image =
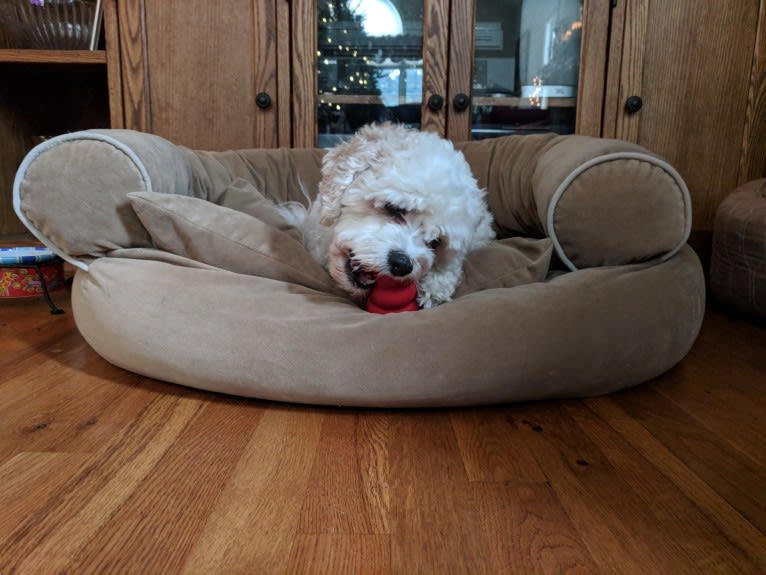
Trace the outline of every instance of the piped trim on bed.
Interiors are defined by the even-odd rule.
[[[672,248],[658,257],[646,263],[660,263],[666,261],[679,252],[690,236],[692,223],[692,210],[690,193],[681,175],[667,162],[651,155],[635,152],[617,152],[596,157],[582,164],[572,171],[556,190],[550,200],[547,213],[546,226],[548,234],[560,259],[572,272],[579,269],[572,261],[566,253],[558,236],[554,220],[557,205],[574,180],[588,170],[598,165],[618,160],[635,160],[646,163],[661,169],[673,179],[680,193],[683,204],[684,214],[684,228],[681,240]]]
[[[88,265],[85,261],[75,258],[56,245],[54,241],[43,233],[27,216],[21,206],[21,187],[27,171],[31,165],[42,153],[50,150],[62,143],[80,140],[93,140],[100,141],[110,144],[123,153],[132,161],[138,171],[147,191],[153,191],[150,177],[145,165],[134,151],[123,142],[105,134],[92,131],[79,131],[54,137],[41,143],[32,149],[24,158],[16,174],[13,189],[13,209],[21,221],[33,235],[58,256],[80,269],[88,271]]]

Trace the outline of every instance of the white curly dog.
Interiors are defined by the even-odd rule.
[[[300,223],[307,247],[315,259],[326,268],[336,283],[357,303],[363,304],[377,277],[382,274],[417,284],[419,307],[429,308],[450,300],[462,278],[464,258],[469,251],[487,245],[495,238],[484,190],[480,189],[462,153],[454,149],[452,143],[434,134],[387,123],[363,127],[349,140],[329,150],[323,158],[317,197]]]

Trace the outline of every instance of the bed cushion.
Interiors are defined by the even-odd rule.
[[[317,187],[323,150],[242,150],[218,152],[191,151],[159,137],[126,130],[101,130],[67,134],[48,140],[30,152],[20,167],[14,186],[14,207],[22,222],[54,252],[84,271],[92,259],[121,248],[150,247],[151,240],[130,207],[126,193],[148,191],[201,198],[247,213],[252,200],[245,189],[237,190],[235,183],[238,179],[256,184],[270,199],[301,201]],[[551,238],[559,259],[571,270],[654,260],[663,261],[673,256],[685,243],[691,228],[691,206],[688,191],[679,174],[667,162],[636,145],[616,140],[549,134],[538,134],[460,143],[455,147],[463,152],[481,186],[486,188],[490,208],[504,234]],[[61,202],[62,182],[66,182],[66,201]]]
[[[272,400],[367,407],[444,406],[597,395],[635,385],[660,374],[685,356],[699,329],[704,307],[704,281],[696,255],[688,248],[663,264],[595,268],[564,274],[549,281],[469,294],[446,304],[418,312],[383,315],[366,313],[348,300],[284,282],[225,271],[171,265],[158,261],[107,257],[94,261],[88,272],[77,271],[72,292],[72,304],[80,333],[97,352],[113,364],[154,378],[213,391]]]
[[[502,232],[551,238],[559,258],[570,270],[669,259],[685,244],[691,229],[691,201],[687,187],[678,172],[665,161],[636,144],[616,140],[574,136],[540,135],[489,139],[455,145],[464,153],[481,187],[488,189],[488,203]],[[505,192],[513,188],[513,195]]]
[[[287,224],[271,202],[255,190],[248,189],[248,214],[192,197],[146,192],[128,193],[129,201],[158,249],[234,272],[289,282],[328,293],[342,294],[326,271],[313,259],[300,240],[300,232]],[[488,289],[507,288],[543,280],[548,273],[553,247],[550,239],[533,240],[517,237],[502,240],[470,253],[464,265],[464,278],[454,297]],[[234,190],[252,186],[247,183],[235,182]]]
[[[253,216],[197,198],[147,192],[128,194],[131,205],[157,247],[166,251],[231,271],[294,283],[327,292],[334,292],[333,283],[329,275],[311,256],[295,236],[295,230],[287,231]],[[264,209],[266,219],[274,219],[278,216]]]

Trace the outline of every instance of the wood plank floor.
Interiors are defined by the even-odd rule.
[[[107,364],[83,342],[74,325],[66,291],[54,296],[67,314],[52,317],[42,301],[0,301],[0,574],[15,573],[231,573],[368,574],[514,573],[653,574],[766,574],[766,329],[711,310],[692,352],[678,367],[652,382],[623,393],[579,401],[558,401],[451,410],[380,410],[334,409],[269,403],[208,394],[140,377]]]

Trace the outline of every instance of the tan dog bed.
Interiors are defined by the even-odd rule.
[[[162,380],[218,392],[283,401],[364,406],[447,406],[601,394],[641,383],[668,370],[686,354],[697,335],[704,312],[704,279],[697,257],[685,244],[691,223],[689,194],[681,178],[667,163],[639,147],[622,142],[575,136],[514,136],[459,145],[488,197],[502,240],[469,256],[464,279],[453,301],[433,309],[381,316],[364,312],[336,290],[325,271],[307,255],[296,232],[284,224],[265,199],[302,201],[301,185],[316,190],[322,150],[249,150],[198,153],[145,133],[106,130],[73,133],[49,140],[30,152],[18,172],[14,190],[15,209],[28,228],[49,247],[78,268],[72,292],[74,316],[82,335],[99,354],[118,366]]]

